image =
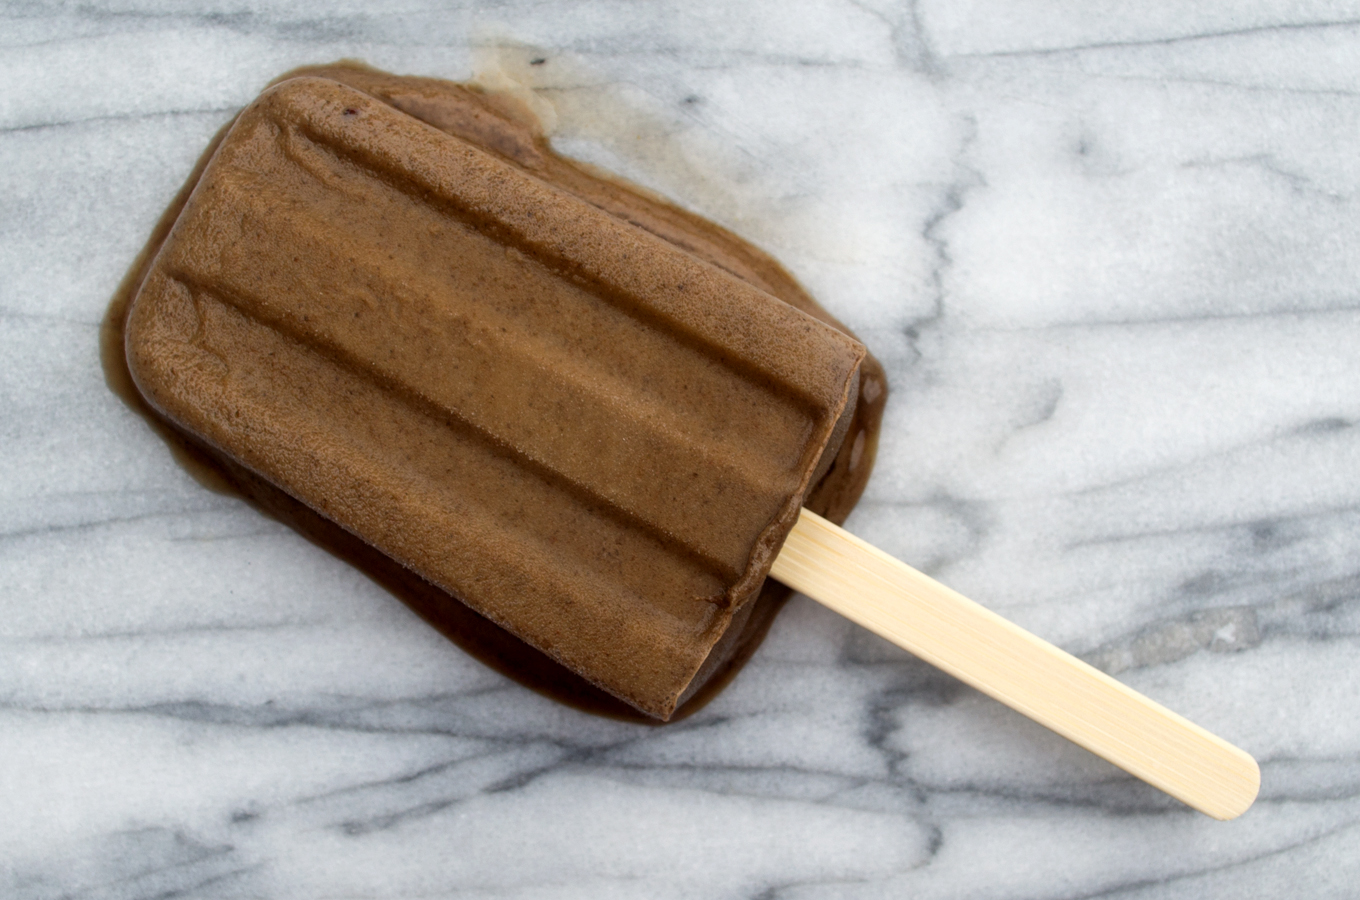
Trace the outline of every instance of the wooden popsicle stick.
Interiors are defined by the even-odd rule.
[[[1260,787],[1259,767],[1250,755],[1050,644],[805,509],[770,571],[770,575],[1202,812],[1222,821],[1238,816],[1252,804]]]

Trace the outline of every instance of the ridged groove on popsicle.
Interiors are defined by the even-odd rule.
[[[816,421],[803,447],[801,483],[789,492],[750,548],[744,575],[730,588],[732,597],[750,596],[796,516],[822,450],[830,438],[865,350],[855,341],[709,265],[500,160],[402,114],[364,94],[323,79],[298,78],[275,86],[257,101],[257,110],[284,134],[283,147],[290,147],[290,134],[299,132],[426,204],[447,210],[495,239],[515,247],[647,325],[665,330],[670,338],[695,347],[754,384],[777,385],[780,391],[802,398]]]
[[[739,536],[776,515],[779,498],[796,488],[804,462],[797,454],[778,460],[770,448],[804,448],[813,426],[806,412],[774,398],[697,354],[687,370],[685,390],[639,390],[638,375],[648,373],[642,358],[634,371],[618,372],[590,362],[581,347],[553,346],[591,332],[608,331],[607,339],[673,355],[676,349],[650,345],[657,335],[575,287],[558,283],[529,260],[512,260],[489,240],[454,223],[440,224],[459,245],[461,267],[470,270],[469,245],[483,242],[490,273],[552,297],[550,308],[531,318],[477,303],[475,273],[425,270],[407,247],[392,247],[394,273],[341,258],[317,274],[287,266],[294,253],[326,254],[338,230],[378,243],[382,237],[345,218],[360,215],[380,224],[385,210],[380,196],[336,208],[325,225],[311,212],[270,201],[265,192],[223,176],[214,183],[211,210],[185,224],[199,252],[192,260],[173,252],[164,262],[175,275],[188,283],[217,285],[225,300],[307,344],[372,370],[375,376],[428,402],[657,534],[681,544],[731,580],[747,563]],[[657,497],[696,491],[700,494],[668,511],[674,521],[649,521],[640,508]],[[705,511],[724,497],[702,495],[705,489],[727,494],[726,502],[744,512],[744,518],[715,521]],[[496,407],[495,391],[531,396],[527,406]],[[532,330],[529,347],[505,339],[507,330],[522,338]],[[628,457],[645,456],[645,467]]]
[[[514,629],[569,666],[608,671],[616,677],[600,685],[619,694],[623,684],[639,688],[624,696],[659,716],[670,712],[648,692],[649,685],[684,684],[704,658],[694,650],[705,633],[720,634],[725,611],[693,599],[721,590],[722,582],[706,568],[594,508],[550,479],[528,477],[520,461],[417,407],[392,401],[391,392],[212,296],[155,273],[147,286],[151,303],[136,305],[130,325],[139,335],[132,360],[148,399],[173,419],[193,421],[201,435],[340,524],[364,523],[364,537],[407,565],[419,560],[422,574],[471,603],[481,613]],[[604,658],[582,659],[576,648],[585,643]],[[512,489],[516,503],[502,502]]]

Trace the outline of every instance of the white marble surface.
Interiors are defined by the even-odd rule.
[[[819,898],[1354,897],[1360,878],[1360,425],[1360,5],[1326,2],[1213,4],[796,0],[726,3],[283,4],[272,0],[131,0],[80,5],[9,2],[0,8],[0,895],[11,898]],[[362,576],[246,506],[199,488],[103,383],[96,337],[109,297],[211,134],[276,73],[345,56],[420,75],[534,78],[563,150],[618,170],[733,228],[777,255],[885,361],[893,388],[876,476],[850,527],[1241,745],[1263,761],[1262,799],[1227,825],[1195,814],[804,600],[794,601],[746,672],[700,715],[664,729],[625,725],[555,706],[473,663]]]

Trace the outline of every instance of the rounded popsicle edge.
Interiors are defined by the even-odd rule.
[[[1078,659],[804,508],[770,571],[770,575],[1205,814],[1220,820],[1234,819],[1252,805],[1260,788],[1259,766],[1250,755]]]

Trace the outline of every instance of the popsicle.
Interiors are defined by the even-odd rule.
[[[703,678],[768,573],[813,596],[1213,816],[1235,816],[1255,797],[1255,765],[1247,755],[842,532],[801,505],[840,452],[854,409],[865,350],[858,342],[701,258],[536,175],[515,154],[487,152],[330,77],[297,77],[273,86],[241,114],[209,164],[142,284],[126,322],[127,359],[138,389],[161,414],[599,686],[651,715],[666,719]]]

